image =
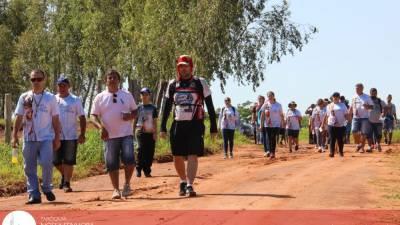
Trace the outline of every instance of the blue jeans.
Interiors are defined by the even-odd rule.
[[[267,131],[267,129],[268,128],[264,127],[262,129],[262,137],[264,149],[265,152],[269,152],[270,150],[270,146],[269,139]]]
[[[37,163],[41,164],[42,172],[42,191],[46,193],[52,191],[52,185],[53,163],[53,151],[52,140],[45,141],[27,141],[23,143],[24,172],[27,179],[27,192],[35,198],[40,198],[39,183],[37,172]]]
[[[119,170],[120,163],[120,159],[122,161],[124,165],[135,165],[134,146],[133,140],[133,136],[128,136],[109,139],[104,142],[105,150],[104,155],[107,171],[112,171]]]

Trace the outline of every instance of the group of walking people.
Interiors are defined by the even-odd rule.
[[[19,144],[19,130],[23,128],[23,143],[22,150],[24,162],[24,172],[27,180],[28,204],[38,204],[42,202],[41,190],[48,201],[55,201],[56,197],[52,191],[53,167],[57,168],[62,177],[59,188],[67,193],[72,192],[71,183],[73,168],[76,163],[78,144],[84,144],[87,123],[83,106],[79,97],[74,95],[70,92],[71,83],[67,77],[61,76],[57,81],[57,93],[53,94],[46,90],[46,83],[47,77],[44,71],[35,68],[30,74],[31,89],[20,96],[16,108],[12,145],[15,149]],[[118,199],[132,195],[131,180],[136,167],[136,176],[141,177],[143,172],[145,177],[151,177],[151,168],[158,136],[157,123],[158,111],[151,101],[151,90],[145,87],[140,90],[142,104],[138,105],[131,93],[121,88],[121,77],[117,70],[111,69],[106,73],[104,78],[106,89],[95,96],[90,114],[94,125],[104,143],[104,156],[105,166],[110,178],[113,189],[112,199]],[[176,61],[177,77],[169,82],[164,100],[165,104],[162,113],[160,137],[165,139],[167,131],[167,121],[173,108],[173,120],[169,135],[172,152],[176,171],[180,178],[179,195],[196,196],[193,186],[197,172],[198,162],[197,157],[203,154],[205,129],[204,122],[206,105],[210,121],[210,132],[214,137],[217,132],[217,122],[210,89],[204,79],[193,76],[194,66],[190,56],[182,55]],[[119,178],[120,161],[124,166],[125,177],[121,192]],[[37,166],[38,162],[42,169],[42,181],[39,185]],[[137,159],[134,152],[134,134],[138,143]]]
[[[356,93],[349,104],[348,100],[338,92],[333,93],[331,97],[326,99],[317,99],[319,100],[305,111],[309,116],[308,127],[310,135],[310,144],[315,144],[316,151],[322,153],[329,148],[330,152],[329,156],[333,158],[337,151],[341,157],[344,155],[343,151],[345,143],[350,144],[350,133],[352,132],[356,147],[356,151],[361,153],[374,151],[372,149],[382,150],[381,143],[383,135],[386,144],[391,144],[393,135],[393,131],[397,122],[396,108],[392,101],[392,95],[387,95],[387,103],[378,97],[378,92],[376,88],[370,88],[370,95],[364,94],[364,85],[360,83],[355,86]],[[276,146],[278,140],[282,145],[288,137],[289,152],[292,152],[292,146],[294,146],[294,150],[299,150],[299,144],[298,139],[302,121],[302,115],[295,102],[289,102],[287,113],[284,113],[281,105],[276,101],[274,92],[269,91],[265,97],[260,95],[257,102],[253,105],[251,121],[253,126],[255,144],[263,144],[266,157],[275,158]],[[367,150],[364,148],[368,144]]]
[[[46,73],[39,69],[35,69],[30,73],[31,89],[20,96],[16,107],[12,146],[17,147],[19,143],[19,130],[23,128],[23,146],[24,172],[27,180],[28,204],[38,204],[42,202],[40,189],[49,202],[57,199],[52,190],[53,166],[61,173],[60,189],[67,193],[72,192],[71,180],[78,151],[78,145],[85,143],[87,122],[81,99],[70,92],[71,83],[67,77],[61,76],[57,81],[57,91],[55,95],[46,90]],[[104,143],[104,161],[113,189],[111,199],[118,199],[132,195],[131,180],[136,167],[136,177],[151,177],[151,170],[158,133],[158,108],[152,104],[151,97],[152,91],[145,87],[140,90],[141,105],[137,105],[132,94],[121,88],[121,77],[118,71],[111,69],[103,76],[107,88],[95,96],[91,110],[91,120]],[[210,125],[210,133],[213,139],[219,130],[223,136],[224,159],[233,159],[234,132],[240,126],[240,116],[238,110],[232,105],[230,97],[226,98],[218,117],[215,111],[210,88],[204,79],[193,75],[194,65],[191,56],[183,55],[176,60],[177,75],[168,84],[162,107],[159,138],[167,138],[167,124],[171,111],[173,120],[169,130],[169,140],[175,168],[180,180],[179,195],[193,197],[196,193],[193,187],[198,168],[198,156],[203,156],[205,128],[204,124],[206,106]],[[337,142],[340,155],[343,156],[343,145],[348,124],[352,123],[352,128],[358,152],[363,152],[367,140],[369,145],[367,151],[371,151],[374,146],[381,151],[382,128],[385,130],[385,142],[390,144],[394,125],[397,120],[395,106],[391,103],[392,97],[388,96],[387,103],[377,97],[377,89],[371,89],[370,97],[363,93],[363,84],[357,84],[355,96],[348,107],[337,91],[331,97],[331,102],[319,99],[311,112],[309,126],[319,152],[324,151],[328,138],[330,147],[330,156],[334,157]],[[259,96],[258,101],[252,109],[252,120],[255,130],[255,142],[264,144],[264,157],[276,158],[277,143],[285,141],[287,135],[290,152],[299,150],[299,135],[303,118],[294,101],[288,104],[288,109],[285,113],[282,106],[277,100],[274,92],[270,91],[265,96]],[[121,192],[119,179],[120,161],[124,165],[123,169],[125,174]],[[42,168],[42,182],[40,186],[38,177],[37,162]],[[134,152],[134,140],[138,142],[137,157]]]

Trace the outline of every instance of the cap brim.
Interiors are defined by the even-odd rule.
[[[191,65],[189,63],[185,62],[180,62],[176,65],[178,66],[183,65]]]

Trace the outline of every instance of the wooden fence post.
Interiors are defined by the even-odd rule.
[[[12,101],[10,92],[9,93],[5,94],[4,116],[5,122],[5,140],[6,144],[10,144],[11,142],[11,136],[12,118],[12,114],[11,105],[12,107],[11,101]]]

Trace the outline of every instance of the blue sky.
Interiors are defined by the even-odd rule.
[[[354,84],[360,82],[364,83],[367,93],[371,87],[376,87],[381,98],[386,99],[387,94],[391,93],[394,97],[393,103],[400,102],[400,68],[400,12],[400,0],[384,0],[380,1],[368,0],[289,0],[293,21],[303,24],[310,24],[316,26],[319,31],[301,53],[297,52],[294,57],[286,55],[279,64],[267,65],[266,78],[254,94],[251,87],[241,86],[230,78],[225,89],[226,93],[222,93],[219,87],[219,81],[212,82],[214,103],[218,108],[223,104],[224,96],[230,96],[234,105],[250,100],[255,101],[258,94],[265,95],[268,90],[274,90],[278,101],[286,107],[288,102],[294,100],[298,103],[300,111],[304,112],[305,108],[320,97],[329,97],[335,90],[349,98],[354,95]]]

